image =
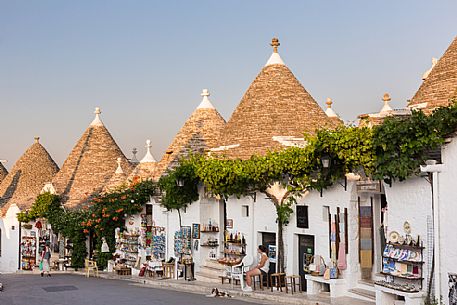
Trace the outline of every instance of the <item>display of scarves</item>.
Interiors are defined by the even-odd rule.
[[[346,253],[346,247],[345,242],[346,244],[345,235],[345,213],[340,213],[339,218],[340,218],[339,229],[340,234],[339,235],[340,239],[338,255],[338,259],[337,266],[339,270],[344,270],[347,268]]]

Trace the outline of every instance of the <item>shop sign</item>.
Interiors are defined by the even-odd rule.
[[[381,193],[381,182],[379,181],[360,181],[358,182],[357,183],[357,191],[360,193]]]
[[[308,208],[307,206],[303,206],[297,205],[296,208],[296,215],[297,219],[296,220],[298,229],[299,228],[309,228],[308,219]]]

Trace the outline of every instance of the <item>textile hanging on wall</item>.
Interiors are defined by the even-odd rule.
[[[347,268],[346,255],[346,225],[345,221],[346,217],[345,213],[340,213],[339,216],[340,221],[339,224],[339,239],[340,237],[338,256],[338,263],[337,265],[340,270],[344,270]]]
[[[372,267],[373,263],[373,226],[372,228],[373,221],[372,210],[372,206],[359,206],[359,233],[360,231],[359,240],[359,244],[360,264],[363,272],[367,273],[371,272]]]

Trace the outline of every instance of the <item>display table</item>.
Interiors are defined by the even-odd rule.
[[[404,305],[421,305],[423,301],[425,294],[424,292],[405,292],[378,285],[375,285],[376,295],[376,305],[387,305],[394,304],[395,301],[398,300],[398,296],[401,296],[405,298],[405,302]]]
[[[346,292],[346,279],[331,279],[327,280],[322,276],[315,276],[308,274],[304,276],[307,281],[307,294],[316,294],[320,293],[323,289],[323,284],[328,284],[330,288],[330,297],[334,298],[344,296]]]

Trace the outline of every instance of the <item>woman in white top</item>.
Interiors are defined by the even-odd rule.
[[[258,250],[259,255],[260,253],[260,258],[259,262],[253,269],[249,270],[246,274],[246,287],[243,288],[243,291],[249,292],[252,291],[251,282],[252,284],[252,276],[259,275],[261,275],[261,280],[263,280],[263,277],[267,275],[269,271],[269,267],[270,263],[267,253],[267,249],[264,245],[259,245]]]

